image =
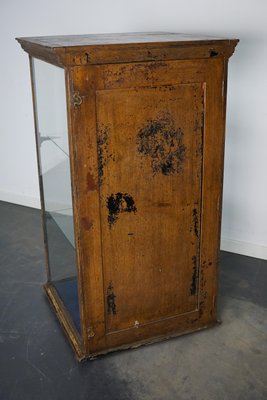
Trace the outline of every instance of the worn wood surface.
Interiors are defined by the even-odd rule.
[[[144,43],[146,44],[160,42],[164,43],[169,42],[175,45],[190,45],[191,41],[211,44],[220,41],[228,43],[231,39],[202,35],[197,35],[169,32],[130,32],[128,33],[95,34],[70,35],[60,36],[49,36],[35,37],[19,38],[17,40],[26,41],[47,47],[55,48],[64,47],[89,46],[98,45],[140,44]]]
[[[105,313],[106,327],[108,332],[140,326],[183,313],[194,311],[197,307],[197,285],[201,195],[202,147],[202,90],[201,83],[196,83],[97,91],[97,119],[99,150],[103,160],[101,173],[100,202],[102,233],[102,250],[105,291],[110,302]]]
[[[75,139],[78,152],[76,164],[81,166],[77,170],[77,202],[81,221],[80,232],[83,257],[85,301],[87,309],[88,326],[92,327],[95,335],[88,340],[88,353],[96,353],[161,335],[170,335],[212,324],[216,321],[216,309],[218,258],[218,241],[220,226],[221,178],[222,174],[224,97],[224,59],[141,63],[107,66],[77,67],[72,70],[73,91],[80,93],[83,99],[82,106],[73,109]]]
[[[160,60],[191,59],[195,59],[215,57],[230,57],[233,52],[238,40],[205,36],[196,36],[177,33],[159,32],[149,32],[145,33],[102,34],[39,37],[17,38],[24,50],[28,52],[33,56],[59,66],[68,66],[98,64],[131,62]]]
[[[126,35],[121,39],[117,36],[86,36],[71,38],[20,39],[22,46],[34,56],[66,68],[68,121],[70,140],[73,201],[77,250],[79,293],[83,344],[80,345],[79,356],[94,356],[116,349],[134,346],[200,329],[216,324],[216,305],[218,278],[218,260],[221,214],[227,63],[238,41],[225,39],[184,37],[173,34]]]

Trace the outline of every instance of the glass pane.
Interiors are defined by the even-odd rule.
[[[49,266],[51,276],[51,280],[69,312],[77,329],[80,329],[77,283],[77,276],[74,233],[74,226],[72,202],[69,151],[67,119],[65,81],[64,70],[34,58],[33,60],[34,87],[37,116],[37,123],[39,152],[45,211],[45,222],[47,235]]]

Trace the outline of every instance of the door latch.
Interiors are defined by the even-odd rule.
[[[74,108],[76,108],[80,106],[82,104],[83,100],[82,96],[80,95],[79,91],[75,91],[77,92],[74,92],[72,97],[73,99],[73,104]]]

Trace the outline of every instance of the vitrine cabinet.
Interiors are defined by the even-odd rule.
[[[227,69],[228,60],[237,44],[238,40],[155,32],[141,33],[24,38],[17,39],[30,57],[39,174],[48,280],[44,288],[79,359],[90,358],[112,350],[132,347],[216,325],[216,308],[222,189]]]

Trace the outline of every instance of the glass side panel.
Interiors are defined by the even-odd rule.
[[[77,277],[72,199],[71,190],[70,166],[67,119],[65,81],[65,74],[63,69],[57,67],[34,58],[32,64],[37,120],[39,159],[43,189],[45,216],[45,223],[47,238],[49,266],[51,280],[69,312],[77,329],[80,330],[77,283]]]

